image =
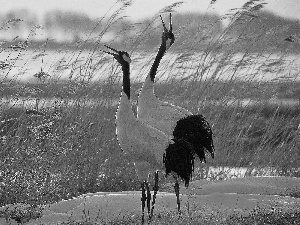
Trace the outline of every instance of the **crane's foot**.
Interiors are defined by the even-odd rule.
[[[145,181],[141,183],[142,195],[141,199],[142,203],[142,220],[141,218],[142,224],[144,224],[144,211],[146,203],[146,198],[147,200],[145,186]]]
[[[179,184],[177,179],[176,179],[174,187],[176,196],[177,197],[177,201],[178,213],[181,214],[180,208],[180,204],[179,191]]]
[[[153,188],[154,193],[153,196],[151,211],[150,215],[150,219],[152,218],[153,214],[154,208],[156,197],[158,190],[159,186],[158,185],[158,171],[156,171],[155,174],[155,184]]]

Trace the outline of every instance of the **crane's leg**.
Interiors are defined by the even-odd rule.
[[[179,187],[178,178],[176,178],[174,187],[175,191],[175,192],[177,199],[178,213],[180,214],[181,213],[180,210],[180,206],[179,191]]]
[[[154,208],[156,197],[158,190],[159,186],[158,188],[158,171],[156,171],[155,174],[155,184],[153,188],[154,193],[153,195],[152,206],[151,210],[150,219],[152,218],[153,214]]]
[[[145,182],[146,187],[147,197],[146,196],[147,200],[147,207],[149,219],[150,219],[150,206],[151,198],[151,194],[149,186],[149,183],[147,182]]]
[[[145,184],[146,182],[144,181],[141,183],[142,195],[141,199],[142,203],[142,224],[144,224],[144,213],[146,198]]]

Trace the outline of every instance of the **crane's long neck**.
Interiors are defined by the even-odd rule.
[[[120,127],[124,126],[126,124],[130,124],[131,122],[136,120],[136,118],[133,112],[131,107],[130,96],[130,71],[129,64],[127,65],[122,66],[123,74],[123,87],[120,101],[116,116],[117,126]]]
[[[164,55],[166,51],[166,46],[162,44],[161,44],[155,59],[153,63],[148,76],[150,76],[150,80],[153,82],[154,82],[155,76],[157,72],[157,69],[161,60]]]
[[[139,95],[138,102],[138,107],[137,114],[138,118],[141,118],[149,112],[148,108],[151,106],[158,104],[159,99],[155,96],[154,91],[154,81],[157,70],[157,69],[162,58],[166,51],[166,46],[162,43],[161,45],[156,56],[149,73],[147,76],[140,93]]]
[[[122,66],[123,76],[123,91],[126,95],[129,101],[130,99],[130,68],[129,64],[127,64]]]

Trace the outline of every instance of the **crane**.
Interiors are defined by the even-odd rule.
[[[176,140],[186,140],[191,145],[194,154],[198,155],[201,162],[206,162],[205,149],[209,152],[213,159],[215,151],[212,136],[213,133],[209,124],[203,115],[194,115],[186,109],[160,100],[154,93],[154,80],[160,62],[165,53],[175,41],[175,37],[172,31],[172,17],[170,12],[170,18],[169,31],[166,27],[162,17],[160,17],[162,22],[163,27],[162,42],[150,71],[146,78],[138,97],[137,118],[145,123],[162,131]],[[184,170],[185,163],[179,160],[183,155],[185,151],[179,148],[170,150],[167,150],[165,157],[165,162],[166,174],[174,172],[173,175],[175,179],[175,192],[179,194],[178,174]],[[185,178],[185,186],[188,187],[190,180]],[[178,211],[180,211],[180,204],[178,200]],[[177,156],[177,160],[173,161]],[[191,174],[192,170],[188,172]],[[191,166],[189,166],[189,170],[190,170]]]
[[[147,205],[149,221],[152,219],[156,196],[158,189],[158,171],[163,171],[166,164],[171,171],[177,171],[172,167],[174,163],[177,163],[183,165],[183,171],[179,169],[178,174],[182,179],[189,179],[190,171],[192,171],[193,153],[192,145],[185,140],[178,139],[174,139],[163,132],[151,126],[140,121],[134,114],[131,107],[130,88],[130,64],[131,60],[129,54],[124,51],[119,51],[107,45],[104,46],[112,51],[103,51],[114,57],[122,67],[123,75],[123,83],[121,95],[118,108],[116,114],[116,131],[117,139],[121,148],[125,154],[134,164],[136,172],[141,183],[142,195],[142,223],[144,223],[144,214],[145,206]],[[151,206],[150,208],[151,194],[148,179],[150,174],[154,172],[155,176],[154,192]],[[183,154],[182,158],[174,157],[169,153],[175,151]],[[179,201],[179,191],[177,197]]]

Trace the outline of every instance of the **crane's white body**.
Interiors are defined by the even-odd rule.
[[[137,115],[138,119],[162,131],[168,135],[173,136],[173,131],[176,125],[177,121],[187,116],[192,115],[192,113],[185,109],[181,107],[173,105],[167,102],[164,102],[157,98],[154,93],[154,84],[151,80],[149,74],[144,83],[138,98],[138,102]]]
[[[143,123],[138,119],[134,115],[131,107],[131,103],[126,94],[122,90],[122,94],[116,116],[116,123],[117,127],[116,131],[119,144],[121,148],[128,156],[134,163],[136,171],[138,176],[141,181],[147,180],[148,174],[157,170],[161,170],[164,168],[163,161],[163,155],[165,152],[165,150],[172,141],[166,134],[155,128]]]

